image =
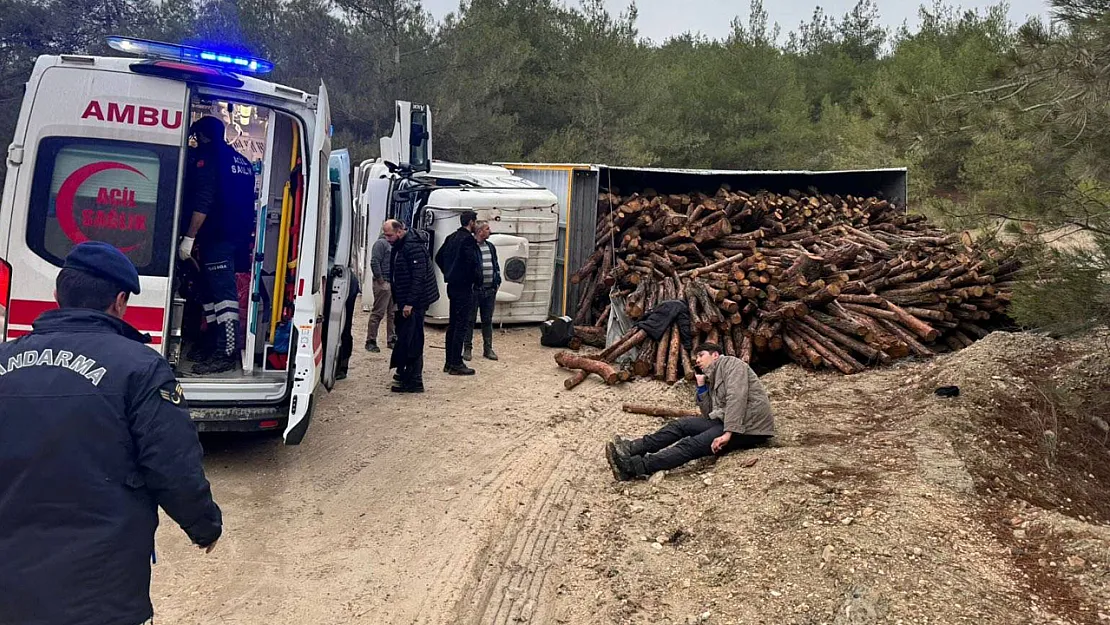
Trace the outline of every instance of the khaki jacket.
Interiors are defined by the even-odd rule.
[[[717,361],[707,379],[708,391],[697,400],[702,413],[706,418],[723,420],[726,431],[744,435],[774,436],[774,421],[768,397],[757,375],[742,359],[722,355]]]

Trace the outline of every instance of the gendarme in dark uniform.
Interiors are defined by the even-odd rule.
[[[27,625],[139,625],[153,616],[149,593],[152,554],[159,506],[178,523],[196,546],[211,548],[221,535],[222,519],[202,467],[202,451],[179,385],[166,361],[146,344],[150,340],[122,320],[129,293],[140,293],[137,270],[119,250],[104,243],[83,243],[70,253],[56,283],[60,309],[44,312],[34,323],[34,332],[14,341],[0,344],[0,602],[0,623]]]

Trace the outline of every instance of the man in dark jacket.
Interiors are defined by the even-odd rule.
[[[390,367],[398,369],[394,379],[397,383],[391,390],[400,393],[420,393],[424,391],[422,375],[424,342],[424,319],[427,308],[439,298],[439,292],[426,244],[414,232],[408,232],[400,222],[391,219],[386,221],[382,228],[386,239],[391,244],[392,294],[396,309],[395,322],[397,337],[390,361]]]
[[[80,243],[68,256],[55,284],[59,309],[44,312],[35,322],[32,334],[0,345],[0,610],[0,623],[31,625],[137,625],[153,618],[149,595],[150,571],[159,506],[184,530],[194,544],[210,552],[222,534],[221,511],[214,502],[202,465],[202,451],[179,385],[165,359],[144,344],[150,340],[122,320],[130,294],[141,291],[136,269],[119,250],[101,242]]]
[[[470,331],[474,317],[474,289],[481,284],[480,256],[474,232],[477,215],[474,211],[463,211],[460,217],[461,227],[445,239],[435,259],[444,276],[450,303],[449,322],[446,339],[446,360],[444,371],[453,375],[473,375],[475,371],[464,364],[463,353],[466,333]]]
[[[501,283],[501,274],[495,246],[488,241],[491,234],[489,223],[485,221],[476,221],[475,238],[479,249],[480,259],[481,282],[475,289],[475,303],[481,318],[483,341],[483,358],[496,361],[498,358],[493,349],[493,315],[497,292]],[[465,340],[462,358],[466,361],[471,360],[474,328],[474,315],[472,312],[470,326],[464,335]]]
[[[190,357],[199,363],[193,367],[192,373],[203,375],[225,372],[236,368],[240,362],[237,340],[239,325],[239,298],[235,279],[236,265],[245,256],[249,258],[251,237],[255,228],[255,176],[251,163],[226,142],[223,122],[208,115],[196,121],[191,129],[198,143],[191,156],[192,168],[186,181],[185,206],[191,215],[179,248],[179,259],[189,261],[193,254],[194,242],[198,240],[205,297],[204,310],[208,326],[206,340],[201,341],[203,348],[191,353]]]

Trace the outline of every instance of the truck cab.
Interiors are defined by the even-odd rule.
[[[315,95],[258,78],[272,67],[267,61],[239,54],[113,36],[108,45],[132,57],[40,56],[28,82],[14,138],[7,151],[8,173],[0,206],[0,340],[15,340],[31,331],[36,316],[55,306],[52,288],[65,256],[76,244],[90,240],[110,242],[124,252],[139,269],[142,293],[132,298],[125,320],[152,339],[150,345],[173,365],[200,431],[282,430],[286,444],[298,444],[306,433],[318,392],[333,385],[339,330],[331,293],[345,288],[350,257],[352,219],[334,204],[329,164],[331,155],[328,95],[323,84]],[[191,284],[200,266],[178,260],[176,250],[190,209],[186,204],[192,123],[203,116],[215,116],[225,124],[225,140],[252,164],[255,182],[254,225],[249,251],[235,267],[240,303],[239,369],[215,375],[191,375],[188,355],[203,320],[202,301]]]
[[[459,217],[464,210],[472,210],[492,227],[490,241],[497,249],[502,281],[496,297],[494,323],[540,322],[547,319],[554,272],[558,231],[558,199],[552,192],[537,184],[514,175],[508,169],[491,165],[451,163],[432,159],[432,115],[428,106],[399,101],[395,104],[396,116],[393,134],[380,140],[381,158],[363,162],[358,170],[359,210],[368,224],[365,237],[357,239],[358,254],[365,258],[379,233],[381,222],[388,218],[398,219],[426,241],[433,258],[447,236],[460,227]],[[434,324],[448,323],[449,304],[442,272],[435,267],[441,298],[427,310],[426,322]]]

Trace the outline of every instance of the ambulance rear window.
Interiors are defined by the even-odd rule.
[[[179,148],[129,142],[60,137],[49,137],[41,142],[35,167],[27,235],[29,248],[59,267],[70,250],[80,242],[91,240],[109,242],[124,251],[143,275],[166,276],[169,268],[179,152]]]

